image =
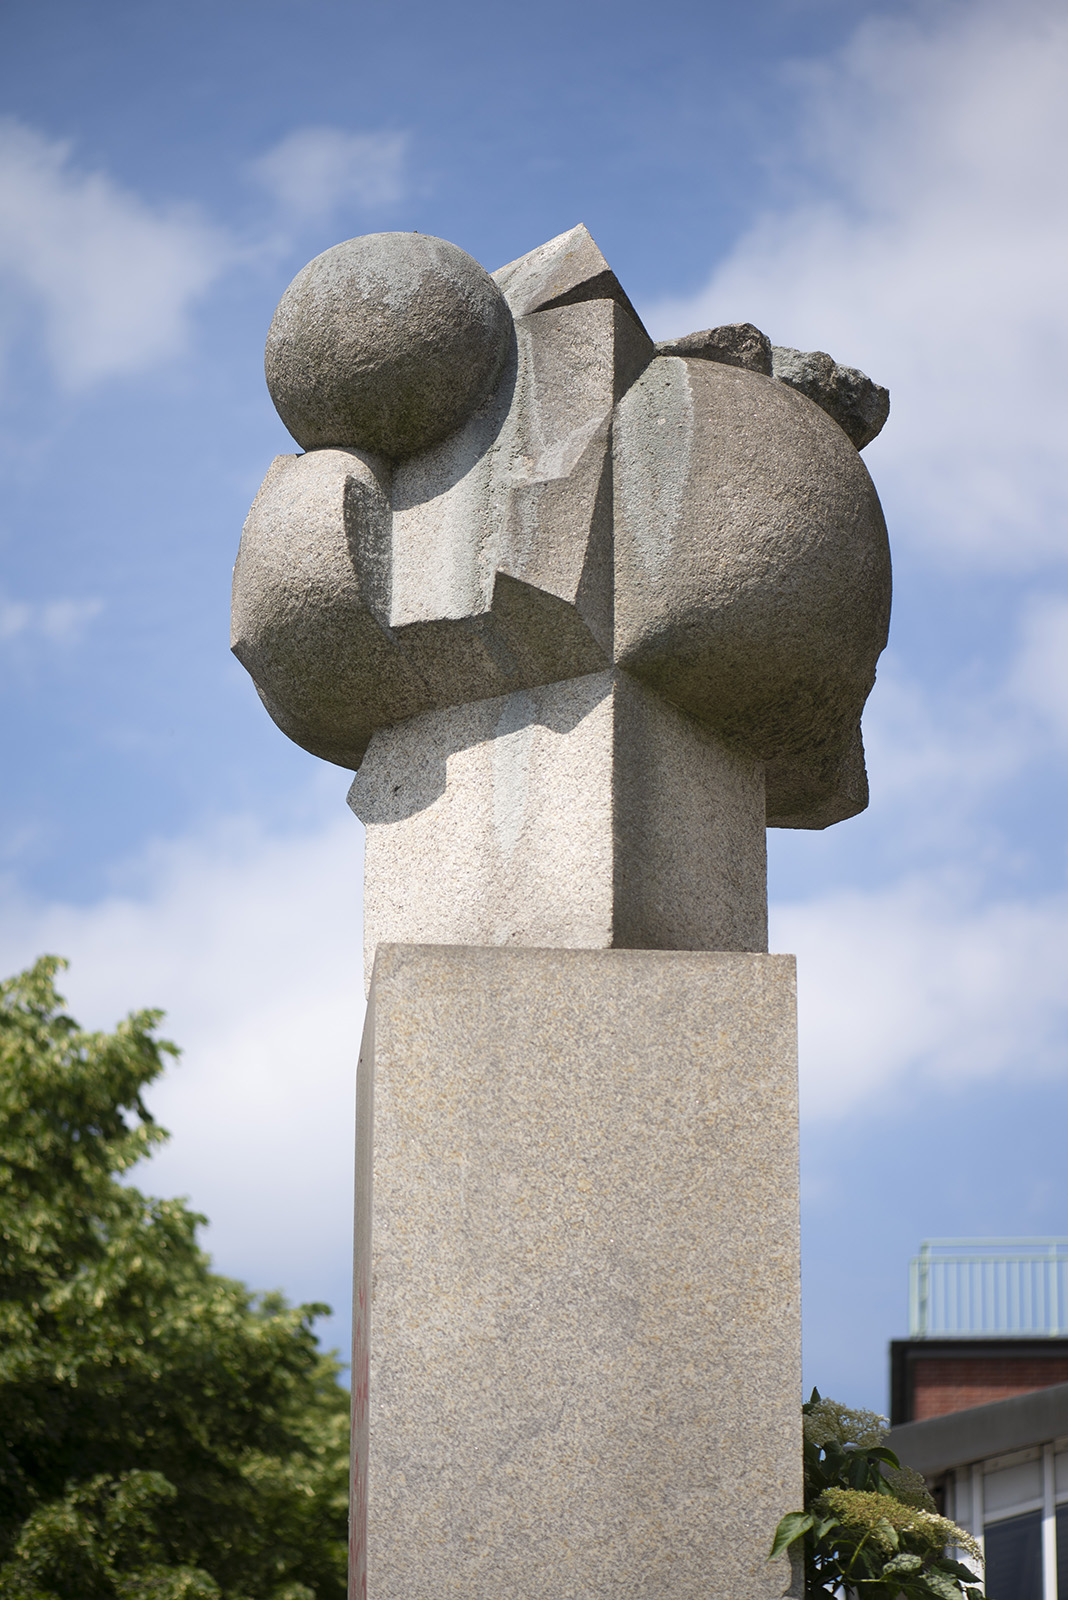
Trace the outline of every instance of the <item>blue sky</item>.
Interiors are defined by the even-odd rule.
[[[1061,5],[1030,0],[783,0],[545,4],[359,5],[332,0],[188,0],[183,4],[8,0],[0,27],[0,643],[5,780],[0,793],[0,959],[10,972],[47,948],[72,957],[66,988],[78,1015],[99,1026],[142,1004],[162,1005],[185,1055],[153,1099],[175,1139],[140,1179],[157,1192],[184,1192],[213,1219],[207,1242],[222,1270],[340,1308],[327,1337],[347,1341],[352,1071],[360,1021],[360,828],[344,807],[345,776],[286,743],[226,648],[230,571],[245,511],[274,453],[292,448],[262,385],[262,342],[277,298],[304,261],[342,237],[412,227],[452,239],[492,269],[581,220],[588,225],[657,337],[744,318],[783,344],[825,349],[891,387],[891,422],[865,454],[887,511],[896,564],[895,625],[865,722],[874,802],[865,816],[823,833],[770,835],[772,946],[800,956],[807,1381],[856,1404],[886,1404],[886,1340],[905,1331],[907,1260],[924,1235],[1068,1233],[1065,775],[1068,752],[1068,207],[1068,21]]]

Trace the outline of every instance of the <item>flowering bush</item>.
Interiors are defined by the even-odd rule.
[[[770,1556],[791,1552],[803,1554],[806,1598],[832,1600],[844,1591],[873,1600],[983,1600],[982,1585],[971,1568],[945,1554],[948,1547],[957,1547],[981,1569],[982,1554],[974,1538],[938,1513],[920,1474],[903,1466],[885,1444],[885,1420],[872,1412],[851,1410],[814,1392],[803,1409],[805,1510],[786,1514],[777,1528]]]

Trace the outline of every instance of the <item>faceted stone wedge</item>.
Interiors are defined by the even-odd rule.
[[[492,275],[516,317],[541,310],[588,300],[607,298],[619,303],[641,329],[641,321],[621,285],[585,227],[581,224],[499,269]]]
[[[489,607],[499,571],[572,604],[607,660],[611,649],[612,595],[610,432],[615,403],[652,356],[652,343],[612,301],[602,299],[539,312],[516,320],[514,360],[495,392],[463,429],[431,451],[399,466],[393,478],[392,593],[390,618],[393,625],[477,615]]]
[[[444,707],[484,700],[518,689],[583,675],[606,666],[609,660],[584,624],[577,608],[540,589],[500,572],[495,583],[491,610],[473,616],[411,623],[391,630],[393,639],[426,686],[427,706]]]

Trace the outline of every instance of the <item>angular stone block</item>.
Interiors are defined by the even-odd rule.
[[[602,299],[557,307],[517,318],[514,359],[497,390],[464,428],[435,448],[399,466],[393,480],[390,622],[397,630],[441,618],[477,617],[489,608],[497,577],[503,573],[571,606],[605,666],[611,658],[612,588],[610,435],[614,404],[652,356],[653,346],[645,332],[612,300]],[[470,681],[456,702],[479,697]],[[558,621],[546,618],[545,632],[557,632]],[[595,669],[581,664],[562,676]]]
[[[366,825],[364,916],[367,977],[379,942],[413,941],[485,945],[761,950],[767,949],[766,864],[763,770],[761,762],[727,748],[712,732],[624,674],[609,671],[425,715],[376,733],[349,793],[349,804]]]
[[[580,224],[494,272],[492,276],[517,317],[553,307],[607,298],[616,301],[640,327],[640,320],[624,290],[586,228]]]
[[[405,945],[379,948],[358,1073],[352,1596],[380,1600],[773,1600],[787,1587],[786,1563],[765,1561],[778,1517],[801,1502],[800,1357],[794,966],[791,956],[638,951],[512,950]]]

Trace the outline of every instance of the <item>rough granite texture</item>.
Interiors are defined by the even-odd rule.
[[[729,749],[704,727],[622,673],[606,672],[420,717],[376,734],[349,793],[349,804],[366,825],[364,904],[365,970],[368,979],[379,942],[429,941],[446,944],[763,951],[768,947],[763,766],[753,758]]]
[[[797,390],[818,405],[839,424],[858,450],[862,449],[880,433],[889,415],[890,397],[887,389],[876,384],[861,371],[838,363],[824,351],[804,352],[792,348],[772,346],[772,373],[776,380]]]
[[[746,368],[768,376],[772,376],[772,347],[770,339],[752,324],[738,322],[692,333],[677,339],[657,342],[656,352],[660,355],[688,356]]]
[[[772,345],[771,340],[751,323],[734,323],[692,333],[679,338],[656,342],[656,355],[697,358],[745,368],[771,377],[805,395],[835,420],[859,451],[879,435],[889,416],[890,391],[876,384],[858,369],[842,365],[824,352],[808,352]]]
[[[575,605],[504,570],[489,574],[485,610],[419,618],[404,611],[405,586],[419,566],[419,547],[396,536],[398,518],[386,496],[390,472],[384,460],[352,451],[322,449],[303,456],[277,457],[247,518],[235,569],[231,646],[252,675],[264,704],[281,730],[310,752],[344,767],[358,768],[372,734],[433,708],[492,698],[517,688],[564,680],[598,669],[611,659],[582,618],[582,605],[597,616],[603,638],[611,612],[595,602],[611,579],[588,562],[594,577],[584,586],[580,573]],[[443,549],[440,563],[423,560],[428,586],[440,581],[443,592],[471,577],[450,569]]]
[[[352,1600],[654,1600],[778,1600],[790,1577],[785,1563],[764,1560],[778,1517],[801,1503],[800,1332],[793,959],[787,956],[386,946],[380,949],[359,1066]]]
[[[649,365],[618,406],[615,434],[615,656],[619,665],[711,727],[730,744],[769,763],[785,762],[785,790],[768,770],[768,820],[846,796],[837,782],[857,741],[859,720],[888,631],[891,571],[885,526],[876,493],[858,452],[822,411],[787,387],[754,372],[701,359],[660,356]],[[834,818],[853,813],[842,804]]]
[[[562,305],[609,298],[619,304],[640,328],[640,319],[628,297],[586,228],[580,224],[494,272],[492,276],[504,293],[516,317]]]
[[[266,381],[276,408],[293,437],[307,449],[329,446],[352,447],[397,459],[411,455],[453,432],[493,389],[508,354],[512,336],[511,316],[499,290],[479,263],[450,242],[417,233],[382,233],[348,240],[319,255],[300,272],[284,294],[271,324],[266,347]]]

